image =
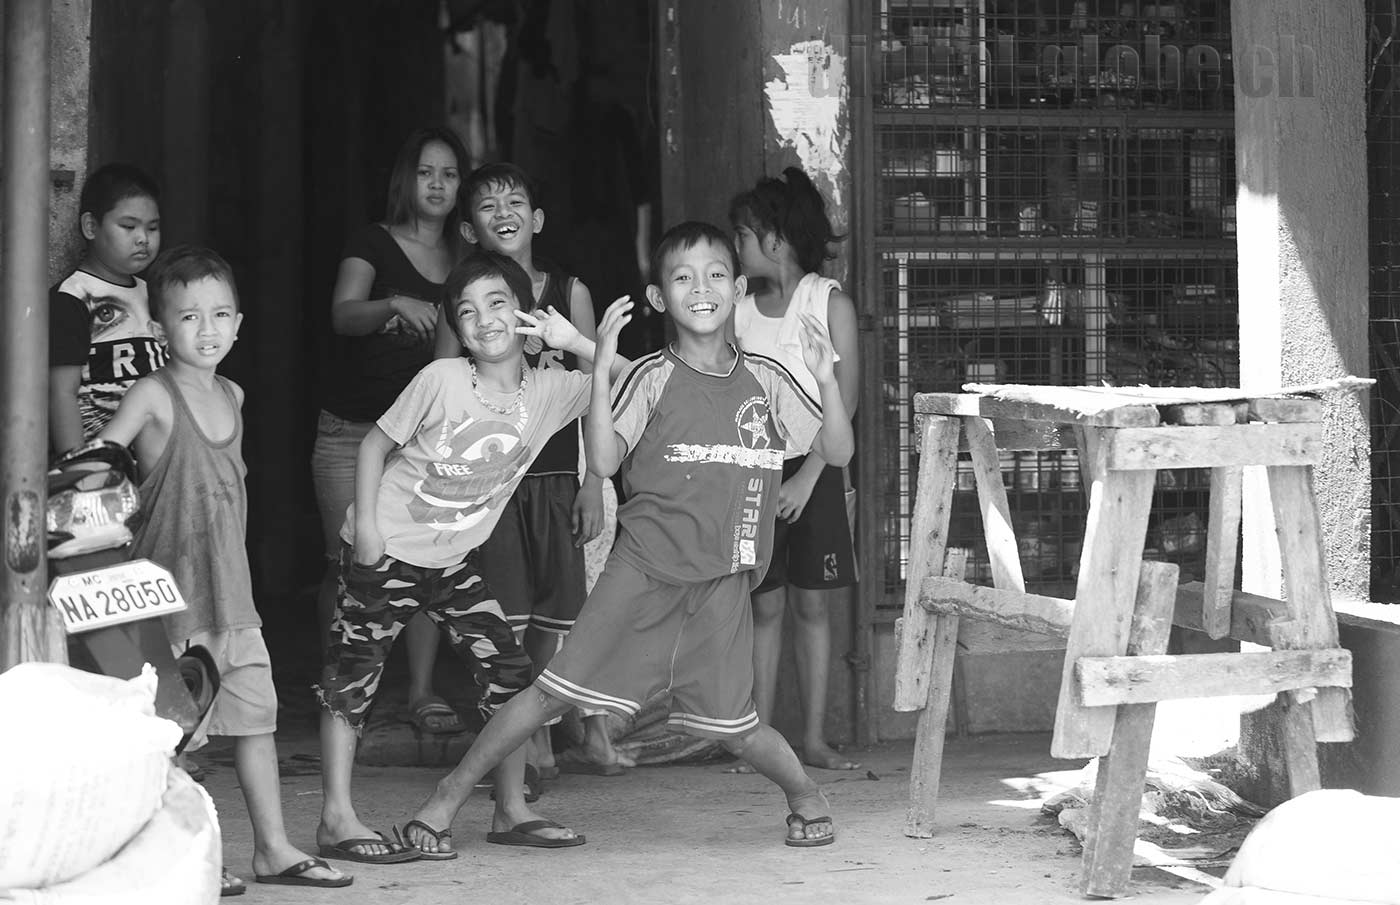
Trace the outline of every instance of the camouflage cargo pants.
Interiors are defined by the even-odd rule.
[[[486,689],[479,706],[485,719],[514,694],[531,684],[532,663],[512,630],[487,582],[481,577],[475,549],[458,564],[442,568],[425,568],[384,556],[371,566],[354,562],[351,546],[343,544],[340,555],[341,591],[331,627],[318,694],[323,705],[358,730],[362,729],[372,704],[393,642],[412,616],[425,612],[447,635],[451,648],[464,660],[477,683]]]

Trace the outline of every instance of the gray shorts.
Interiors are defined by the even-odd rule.
[[[615,556],[611,557],[561,648],[535,683],[549,694],[581,708],[602,708],[630,719],[654,694],[668,694],[671,701],[668,725],[691,735],[723,739],[748,735],[760,726],[752,698],[752,615],[749,599],[757,577],[752,570],[684,586],[662,583]]]
[[[260,628],[251,627],[196,633],[171,647],[177,657],[190,645],[201,645],[209,651],[219,672],[220,687],[206,720],[196,732],[187,748],[191,750],[204,746],[208,736],[250,736],[276,733],[278,702],[268,653]]]

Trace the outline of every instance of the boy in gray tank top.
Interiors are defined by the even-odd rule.
[[[353,879],[295,847],[288,839],[282,816],[279,773],[275,739],[277,697],[254,603],[245,542],[247,501],[241,452],[243,390],[215,371],[236,340],[241,317],[231,268],[219,255],[207,249],[184,246],[169,250],[152,268],[148,282],[152,332],[169,353],[168,365],[133,384],[100,437],[132,447],[140,470],[144,523],[133,540],[132,555],[152,560],[172,571],[189,609],[166,619],[166,631],[177,653],[190,644],[202,644],[215,656],[222,684],[209,716],[207,733],[235,737],[235,764],[254,827],[253,872],[258,883],[330,887],[348,886]],[[243,884],[224,872],[225,894]],[[405,861],[419,853],[403,851]]]

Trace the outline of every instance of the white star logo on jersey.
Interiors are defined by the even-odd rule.
[[[739,429],[741,439],[748,449],[766,449],[770,447],[771,441],[768,426],[769,421],[768,400],[763,396],[755,396],[745,401],[736,414],[736,424]]]

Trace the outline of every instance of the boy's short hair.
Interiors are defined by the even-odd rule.
[[[730,234],[708,223],[697,221],[686,221],[668,229],[653,250],[650,261],[650,283],[660,285],[666,257],[673,252],[687,250],[702,242],[707,242],[718,245],[725,249],[730,259],[732,275],[738,275],[738,254]]]
[[[236,306],[240,306],[236,284],[231,267],[222,257],[212,250],[204,247],[191,245],[178,245],[160,253],[150,269],[146,278],[149,310],[152,318],[158,321],[162,320],[167,294],[175,285],[186,286],[200,280],[210,278],[224,282],[230,289]]]
[[[517,165],[507,162],[488,163],[474,170],[462,184],[459,206],[464,212],[464,219],[470,220],[471,214],[470,207],[478,193],[484,189],[495,188],[517,189],[525,193],[532,209],[540,207],[537,186],[525,171]]]
[[[155,181],[141,169],[133,165],[122,163],[109,163],[98,168],[85,181],[79,197],[79,214],[90,213],[99,221],[121,201],[134,197],[148,197],[159,204],[159,190]]]
[[[449,323],[460,342],[459,323],[455,310],[455,306],[463,292],[469,285],[484,279],[499,277],[503,279],[514,296],[521,311],[528,311],[534,308],[533,288],[530,278],[519,264],[507,255],[487,250],[478,250],[471,253],[453,268],[444,284],[444,305]]]

